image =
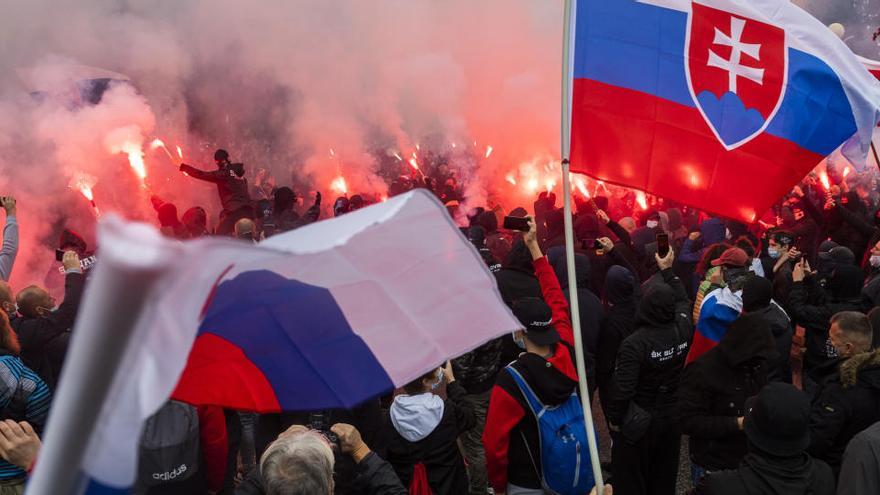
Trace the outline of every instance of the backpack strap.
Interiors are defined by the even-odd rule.
[[[509,365],[505,368],[512,377],[520,390],[534,415],[538,420],[543,415],[546,409],[545,405],[540,400],[522,376],[512,365]]]

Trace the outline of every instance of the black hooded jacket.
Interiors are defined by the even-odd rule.
[[[830,301],[820,305],[812,305],[807,302],[807,291],[803,282],[795,282],[792,287],[789,302],[792,317],[797,324],[805,327],[806,352],[804,356],[804,362],[805,368],[810,369],[833,357],[833,352],[828,342],[831,316],[841,311],[864,311],[864,306],[861,295],[862,283],[862,271],[854,265],[840,265],[835,268],[830,285]]]
[[[526,297],[542,297],[541,289],[533,268],[531,255],[523,242],[520,238],[514,243],[502,269],[495,273],[496,280],[503,301],[510,306],[518,299]]]
[[[600,399],[604,410],[609,409],[613,383],[612,379],[621,342],[632,334],[635,330],[637,303],[637,280],[633,273],[624,267],[615,265],[609,269],[606,279],[604,293],[608,308],[600,324],[596,361],[596,373]]]
[[[690,304],[681,281],[670,268],[661,272],[666,285],[658,285],[645,294],[640,302],[636,320],[637,330],[622,342],[618,355],[616,369],[613,376],[614,384],[610,406],[606,414],[611,424],[620,425],[630,401],[659,417],[671,418],[677,415],[677,391],[682,371],[693,333],[693,328],[689,314]]]
[[[591,267],[589,258],[585,255],[577,253],[575,257],[575,268],[581,329],[588,376],[595,376],[595,363],[600,323],[604,315],[604,308],[599,298],[589,288],[591,277]],[[561,248],[552,248],[548,254],[548,260],[553,267],[567,301],[571,304],[565,250]],[[590,383],[591,391],[595,389],[595,383]]]
[[[805,454],[789,457],[775,457],[758,451],[753,448],[736,470],[719,471],[705,475],[693,493],[697,495],[835,495],[835,480],[832,472],[828,465]]]
[[[776,357],[776,347],[769,325],[761,315],[756,313],[743,313],[730,327],[718,345],[698,358],[685,368],[679,390],[679,408],[682,432],[689,435],[690,456],[694,463],[708,470],[735,469],[747,452],[746,436],[738,427],[737,418],[745,416],[745,400],[757,394],[768,382],[770,373]]]

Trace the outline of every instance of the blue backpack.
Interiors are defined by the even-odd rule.
[[[544,490],[559,495],[581,495],[589,493],[595,483],[592,471],[585,427],[585,421],[582,406],[575,390],[565,402],[555,406],[545,406],[517,370],[509,365],[505,368],[510,373],[527,402],[536,420],[539,440],[542,472],[538,473],[541,478]],[[537,472],[537,467],[524,435],[523,440]]]

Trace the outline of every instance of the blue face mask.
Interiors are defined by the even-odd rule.
[[[511,334],[514,342],[520,349],[524,350],[526,349],[524,339],[517,339],[516,334],[515,332]]]
[[[768,255],[773,259],[777,259],[780,257],[780,253],[778,249],[772,248],[768,248]]]
[[[438,390],[443,381],[443,377],[444,377],[442,369],[438,369],[437,374],[437,380],[434,384],[433,382],[431,386],[432,391],[434,391]]]

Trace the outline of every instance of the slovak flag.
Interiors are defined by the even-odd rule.
[[[854,141],[858,164],[867,156],[872,130],[880,118],[880,83],[871,76],[845,44],[820,22],[787,0],[578,0],[574,20],[571,156],[571,169],[610,182],[657,194],[719,215],[751,223],[822,160],[848,140]]]
[[[858,58],[869,72],[876,78],[880,81],[880,61],[868,59],[860,56]]]
[[[126,494],[135,479],[138,440],[143,422],[173,395],[178,400],[254,411],[307,410],[349,407],[394,390],[449,360],[521,326],[502,301],[495,282],[476,250],[462,235],[437,199],[421,188],[370,207],[282,234],[256,245],[229,239],[208,238],[182,243],[161,237],[154,228],[110,218],[103,219],[99,231],[99,262],[87,292],[47,427],[47,435],[27,494],[32,495]]]

